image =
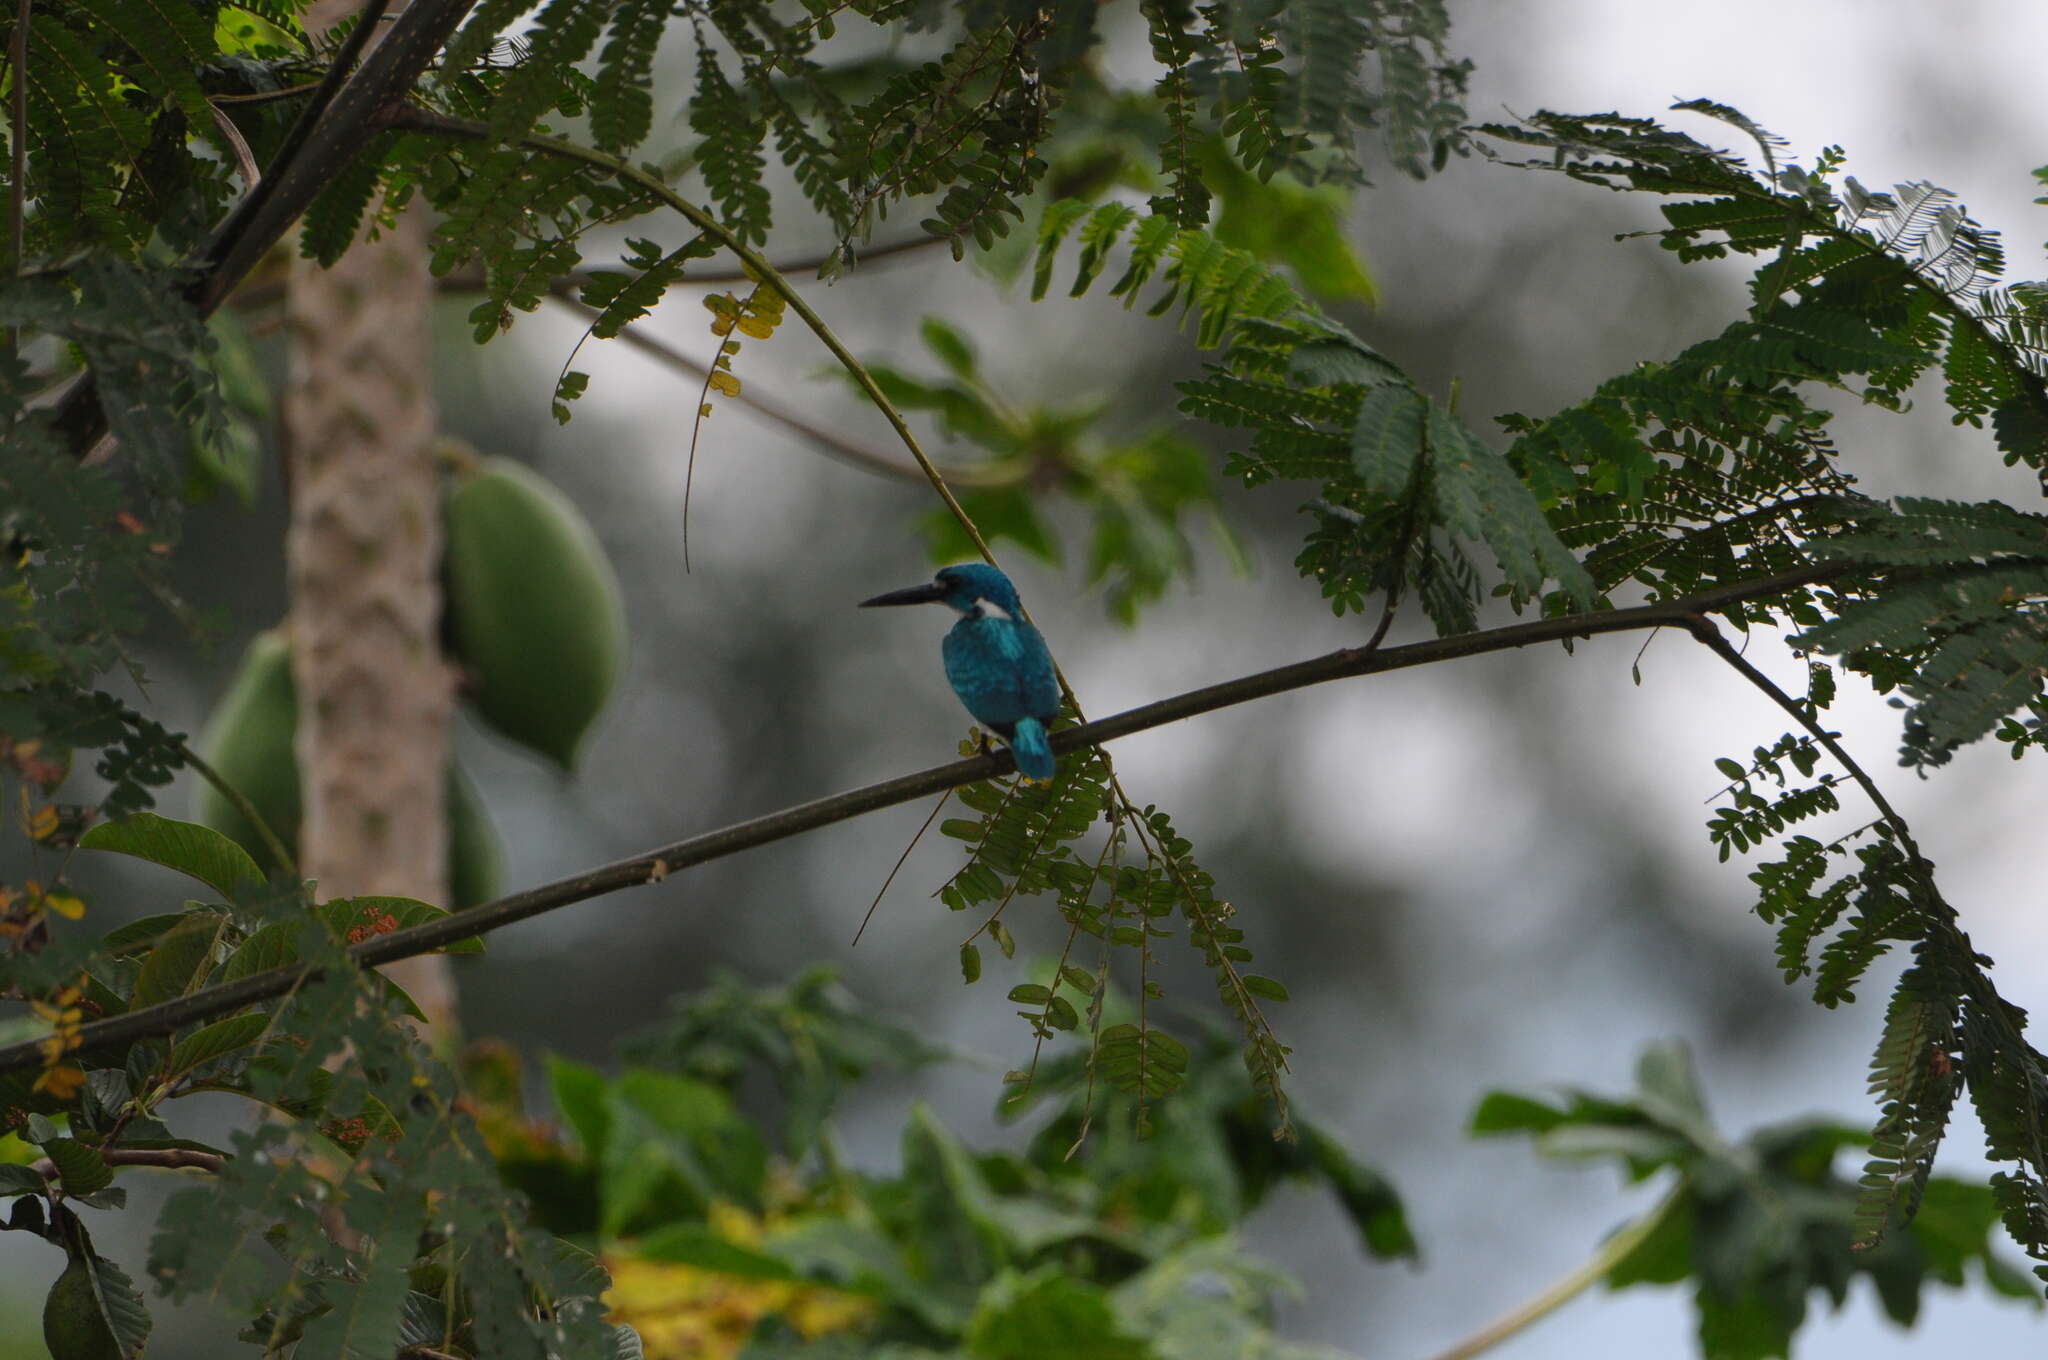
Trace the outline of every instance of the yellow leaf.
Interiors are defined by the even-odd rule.
[[[68,1102],[75,1098],[85,1081],[85,1073],[75,1065],[59,1064],[45,1070],[34,1084],[34,1089],[46,1092],[59,1102]]]
[[[705,402],[700,407],[700,417],[707,419],[711,417],[714,408],[711,403]]]
[[[709,376],[709,385],[727,398],[736,398],[741,392],[741,382],[735,375],[724,371],[714,371]]]
[[[68,920],[79,920],[86,914],[86,905],[80,897],[67,893],[51,893],[43,899],[45,907]]]
[[[721,316],[710,325],[711,332],[714,336],[723,337],[729,334],[733,327],[735,318],[729,316]]]
[[[777,323],[775,319],[768,319],[755,315],[739,317],[738,327],[745,335],[757,339],[766,339],[772,335]]]

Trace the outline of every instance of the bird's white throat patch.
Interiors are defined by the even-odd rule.
[[[981,617],[1013,621],[1013,616],[1005,609],[991,600],[984,598],[978,598],[973,602]]]

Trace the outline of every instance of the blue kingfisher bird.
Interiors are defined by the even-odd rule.
[[[1033,780],[1048,781],[1055,775],[1055,760],[1048,743],[1048,727],[1060,711],[1062,697],[1051,656],[1039,630],[1023,618],[1019,595],[1005,574],[991,565],[972,563],[941,568],[931,583],[886,593],[862,602],[862,607],[944,603],[962,616],[943,639],[942,652],[947,679],[971,716],[1003,737],[1012,749],[1018,770]]]

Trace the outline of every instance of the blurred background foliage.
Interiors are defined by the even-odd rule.
[[[462,975],[465,1028],[508,1045],[474,1052],[463,1071],[490,1148],[555,1230],[607,1240],[619,1301],[652,1337],[680,1299],[693,1344],[752,1344],[759,1355],[827,1355],[850,1326],[987,1355],[1061,1353],[1073,1334],[1022,1331],[1024,1316],[1082,1329],[1107,1355],[1260,1353],[1203,1308],[1231,1298],[1230,1323],[1368,1354],[1420,1352],[1575,1267],[1616,1220],[1646,1229],[1604,1277],[1614,1287],[1700,1278],[1693,1302],[1639,1289],[1501,1351],[1531,1357],[1675,1349],[1698,1324],[1730,1355],[1766,1355],[1804,1319],[1810,1286],[1849,1313],[1802,1334],[1801,1355],[1898,1355],[1927,1344],[2019,1344],[2027,1314],[1932,1296],[1915,1335],[1884,1330],[1922,1305],[1912,1280],[2014,1282],[1985,1247],[1991,1208],[1982,1187],[1937,1177],[1913,1235],[1854,1260],[1804,1230],[1846,1221],[1835,1158],[1863,1138],[1824,1118],[1728,1142],[1705,1123],[1686,1062],[1655,1049],[1629,1098],[1481,1096],[1548,1077],[1612,1088],[1655,1035],[1684,1032],[1739,1123],[1774,1123],[1813,1107],[1860,1119],[1868,1016],[1819,1011],[1782,986],[1739,884],[1697,830],[1720,717],[1758,718],[1715,674],[1658,645],[1635,662],[1655,684],[1627,684],[1637,641],[1587,644],[1577,665],[1545,653],[1298,696],[1136,738],[1118,749],[1127,780],[1165,792],[1221,882],[1252,885],[1266,969],[1288,979],[1297,1091],[1317,1118],[1290,1149],[1264,1138],[1229,1050],[1191,1043],[1190,1079],[1143,1145],[1098,1109],[1090,1157],[1071,1162],[1073,1067],[1043,1065],[1030,1107],[990,1111],[995,1076],[1021,1060],[1011,1019],[955,988],[957,935],[915,889],[952,871],[951,846],[920,846],[859,950],[845,944],[918,819],[907,811],[526,925]],[[677,554],[690,385],[619,346],[583,350],[593,397],[562,430],[546,419],[551,382],[584,322],[546,311],[485,351],[467,343],[473,298],[451,292],[439,318],[445,422],[478,448],[542,469],[586,514],[621,580],[629,641],[616,704],[595,726],[575,782],[472,725],[460,746],[505,841],[507,882],[529,883],[944,753],[955,725],[925,638],[886,640],[845,605],[960,552],[920,488],[816,460],[815,440],[722,402],[698,451],[693,571]],[[1360,638],[1292,575],[1299,492],[1228,490],[1207,432],[1171,416],[1160,394],[1197,367],[1185,341],[1100,297],[1027,309],[1014,304],[1030,252],[1012,236],[959,272],[925,249],[874,258],[817,294],[899,404],[927,412],[976,519],[1045,564],[1016,574],[1064,665],[1098,712]],[[1458,380],[1463,411],[1547,410],[1740,309],[1735,278],[1588,241],[1655,225],[1649,207],[1460,161],[1429,186],[1403,182],[1398,148],[1363,197],[1225,170],[1202,150],[1220,238],[1268,258],[1436,392]],[[1911,154],[1790,78],[1790,50],[1740,73],[1759,14],[1729,12],[1681,59],[1611,12],[1461,18],[1456,50],[1475,58],[1475,104],[1660,107],[1672,84],[1708,88],[1807,142],[1843,140],[1899,175],[1938,174],[1994,222],[2016,222],[2020,114],[1956,47],[1832,22],[1914,97]],[[162,627],[142,644],[154,714],[192,732],[227,686],[242,644],[282,616],[282,503],[259,388],[283,379],[262,315],[221,322],[236,437],[196,465],[225,494],[192,516],[171,579],[231,620],[209,654]],[[2024,861],[2024,775],[1971,751],[1937,794],[1899,790],[2022,1005],[2045,992]],[[1172,192],[1139,170],[1162,135],[1150,96],[1083,80],[1072,93],[1088,136],[1047,153],[1046,196]],[[1852,410],[1838,435],[1873,487],[2021,497],[2031,489],[1936,418],[1877,428]],[[886,447],[881,422],[823,381],[805,341],[786,334],[746,352],[746,384],[866,448]],[[1478,1131],[1535,1133],[1541,1152],[1606,1158],[1676,1186],[1650,1213],[1581,1171],[1531,1168],[1521,1148],[1453,1142],[1475,1104]],[[108,918],[161,892],[141,870],[78,866]],[[26,1332],[52,1262],[3,1238],[27,1285],[7,1330]],[[1868,745],[1892,742],[1896,717],[1866,694],[1839,721]],[[206,1322],[170,1315],[150,1354],[209,1354]],[[701,321],[671,306],[645,324],[710,361]],[[767,239],[778,255],[831,255],[835,241],[784,221]],[[723,968],[765,985],[832,958],[848,992],[812,973],[773,992],[715,979]],[[687,129],[657,117],[645,154],[688,161]],[[1026,957],[1057,952],[1052,921],[1012,919]],[[1118,71],[1136,27],[1107,11],[1103,67]],[[818,1206],[863,1228],[857,1242],[815,1232]],[[940,1260],[953,1270],[945,1297],[910,1280]],[[547,1049],[546,1083],[522,1083],[520,1053]],[[994,1056],[995,1067],[938,1061],[940,1046]],[[1161,1320],[1194,1317],[1210,1330],[1184,1339]]]

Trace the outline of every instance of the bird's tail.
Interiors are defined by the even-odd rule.
[[[1044,724],[1038,718],[1026,717],[1016,721],[1011,745],[1019,771],[1030,778],[1049,782],[1055,775],[1055,763]]]

